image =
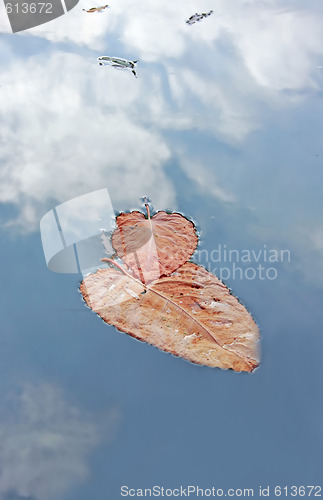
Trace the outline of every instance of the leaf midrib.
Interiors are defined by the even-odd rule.
[[[101,259],[104,260],[109,261],[114,264],[117,268],[133,281],[141,285],[147,291],[151,291],[165,300],[173,304],[177,308],[181,310],[182,312],[196,323],[205,331],[212,341],[216,343],[219,348],[223,350],[232,354],[243,361],[247,365],[252,369],[254,367],[251,361],[247,361],[244,356],[241,355],[236,352],[226,348],[220,345],[219,343],[213,336],[205,326],[175,301],[158,291],[153,288],[148,286],[141,281],[134,277],[120,266],[120,265],[110,259]],[[158,284],[158,281],[153,284]]]
[[[202,328],[207,334],[211,339],[213,341],[217,344],[219,348],[232,354],[233,354],[244,361],[247,365],[252,367],[252,365],[241,355],[235,352],[220,345],[218,341],[216,340],[212,334],[207,328],[205,325],[204,325],[199,321],[192,315],[176,302],[172,300],[172,299],[152,288],[150,288],[145,285],[144,285],[147,290],[151,290],[152,291],[156,294],[160,296],[169,302],[170,302],[176,307],[179,309]]]

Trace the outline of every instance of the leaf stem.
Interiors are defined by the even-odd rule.
[[[115,266],[122,272],[131,279],[136,281],[146,288],[147,288],[146,285],[139,280],[134,277],[119,264],[115,261],[113,259],[107,258],[102,258],[101,261],[111,263]]]
[[[148,218],[150,221],[150,212],[148,203],[145,203],[145,205],[147,212]]]
[[[112,259],[108,258],[102,258],[101,261],[112,263],[115,266],[125,274],[130,277],[132,277],[122,266]]]

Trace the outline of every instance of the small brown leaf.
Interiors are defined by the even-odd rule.
[[[105,9],[108,8],[108,5],[104,5],[106,6],[94,7],[93,7],[87,10],[86,9],[82,9],[82,10],[87,12],[88,13],[100,12]]]
[[[222,282],[203,268],[192,263],[185,263],[173,275],[160,278],[149,286],[116,269],[101,269],[85,278],[80,288],[86,303],[106,322],[136,338],[154,345],[158,348],[189,360],[195,363],[215,367],[250,372],[259,365],[259,330],[251,316],[245,308],[230,292]]]
[[[144,283],[149,283],[164,275],[169,275],[180,266],[189,260],[196,248],[198,240],[194,224],[178,213],[169,214],[164,211],[157,212],[151,219],[147,204],[148,220],[142,212],[121,213],[116,220],[118,227],[112,235],[112,244],[118,255],[129,267],[135,276]]]

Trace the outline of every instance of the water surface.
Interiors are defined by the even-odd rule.
[[[250,488],[321,484],[322,428],[322,329],[323,265],[322,174],[323,58],[322,5],[318,2],[241,1],[181,1],[169,5],[159,2],[120,0],[99,14],[88,14],[81,9],[95,6],[83,0],[71,12],[51,22],[15,35],[3,32],[0,39],[0,196],[2,285],[0,351],[0,500],[77,500],[121,498],[120,487],[147,488],[158,485],[170,488],[191,484],[206,488]],[[40,240],[39,221],[49,209],[72,198],[107,187],[115,210],[142,209],[140,197],[149,195],[155,209],[177,210],[194,220],[202,237],[196,260],[218,274],[251,311],[261,330],[263,358],[261,366],[251,375],[195,366],[117,332],[84,307],[78,289],[81,275],[52,273],[47,269]],[[104,55],[136,61],[136,73],[97,64],[97,58]],[[260,254],[258,261],[242,262],[224,257],[223,249]],[[264,249],[288,252],[274,263],[265,259]],[[263,279],[246,268],[256,269],[258,265],[276,270]],[[192,14],[213,11],[211,15],[189,26],[186,22]],[[243,270],[234,276],[234,264]],[[2,17],[1,25],[6,32],[6,21]]]

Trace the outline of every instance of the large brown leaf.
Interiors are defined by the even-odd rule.
[[[251,372],[259,363],[259,353],[258,349],[259,331],[251,316],[245,308],[230,292],[223,283],[203,268],[192,263],[186,263],[170,276],[163,277],[148,286],[117,269],[101,269],[84,279],[80,288],[86,303],[106,322],[136,338],[154,345],[161,349],[199,364],[215,367]]]
[[[160,211],[151,218],[147,204],[148,218],[140,212],[136,211],[129,213],[121,213],[116,220],[118,226],[112,236],[112,244],[117,254],[129,267],[132,271],[134,276],[146,284],[157,279],[161,276],[168,275],[190,259],[197,245],[198,239],[195,229],[194,224],[178,213],[169,214],[164,211]]]

